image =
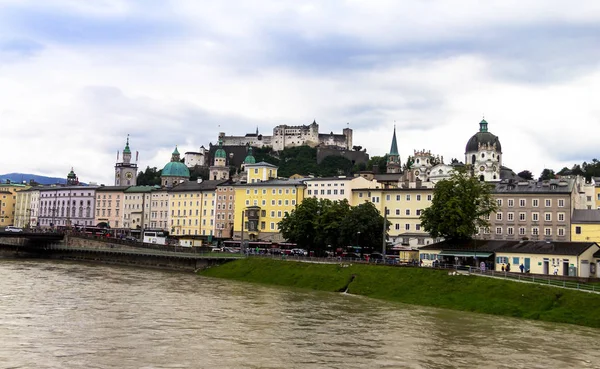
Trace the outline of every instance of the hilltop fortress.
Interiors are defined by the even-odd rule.
[[[341,134],[335,134],[331,132],[328,134],[319,133],[319,125],[314,121],[309,125],[292,126],[284,125],[275,126],[272,137],[259,134],[257,127],[256,133],[250,133],[243,136],[226,136],[224,131],[219,133],[219,138],[224,146],[250,146],[259,148],[269,146],[276,151],[281,151],[286,148],[306,145],[312,147],[333,147],[345,150],[352,150],[352,129],[348,128],[343,129]]]

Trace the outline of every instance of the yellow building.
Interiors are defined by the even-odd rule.
[[[355,206],[365,202],[372,202],[383,216],[385,210],[387,214],[387,219],[391,224],[388,234],[392,243],[413,246],[421,246],[433,243],[433,240],[428,233],[424,231],[421,225],[420,217],[423,210],[431,205],[433,194],[433,188],[421,187],[416,188],[404,187],[397,188],[386,188],[372,189],[366,188],[352,190],[352,200],[351,204]]]
[[[301,203],[304,198],[304,181],[300,179],[278,179],[250,182],[252,178],[250,169],[248,173],[250,181],[246,184],[234,185],[235,194],[234,239],[241,240],[242,232],[242,217],[244,226],[244,239],[277,242],[285,241],[279,232],[278,224],[286,214],[295,209],[297,205]]]
[[[595,209],[600,209],[600,178],[594,178],[595,184],[595,189],[594,187],[595,192],[594,195],[595,205]]]
[[[32,212],[31,205],[32,199],[34,192],[33,187],[25,190],[17,191],[16,194],[15,210],[14,225],[21,228],[27,228],[31,227],[31,217],[32,219],[31,210]]]
[[[595,242],[600,244],[600,210],[596,209],[584,209],[586,210],[575,209],[571,218],[571,241],[584,242]]]
[[[277,178],[277,173],[278,167],[272,164],[264,162],[260,162],[253,164],[245,164],[244,169],[247,173],[247,182],[248,184],[264,181],[266,181]]]
[[[195,182],[191,181],[182,183],[169,190],[169,218],[170,232],[172,236],[179,238],[181,246],[199,246],[205,241],[211,241],[213,234],[215,219],[216,190],[217,186],[223,184],[227,180],[214,180],[204,181],[200,180]]]
[[[29,189],[31,186],[22,184],[2,183],[0,186],[0,228],[5,227],[9,225],[16,225],[15,221],[17,198],[17,192]]]

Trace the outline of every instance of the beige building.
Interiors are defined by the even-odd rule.
[[[423,247],[419,249],[419,255],[423,266],[431,266],[434,262],[451,265],[476,266],[481,268],[482,263],[487,268],[500,272],[510,264],[510,273],[521,273],[520,265],[523,265],[523,272],[534,274],[578,277],[587,278],[599,275],[597,266],[600,261],[599,248],[595,242],[570,242],[536,241],[484,240],[469,240],[467,241],[444,241]]]
[[[235,212],[235,192],[234,188],[230,182],[226,182],[220,185],[217,185],[216,190],[216,194],[217,198],[216,202],[215,219],[215,226],[214,235],[218,238],[227,239],[233,237],[233,224]]]
[[[160,229],[166,231],[170,230],[169,223],[169,195],[167,190],[163,188],[155,188],[151,193],[150,216],[150,229]]]
[[[134,234],[139,235],[138,232],[141,232],[142,228],[149,228],[150,222],[152,191],[157,188],[153,186],[131,186],[124,190],[123,213],[123,226],[120,228],[126,228],[133,231]]]
[[[517,181],[504,180],[496,184],[492,194],[496,199],[499,207],[498,211],[490,215],[491,226],[486,229],[480,228],[476,237],[482,239],[507,240],[546,240],[571,241],[571,217],[573,209],[579,206],[579,195],[578,186],[573,178],[538,182],[534,181]]]
[[[393,244],[400,244],[418,247],[433,243],[431,236],[422,228],[420,217],[423,210],[431,205],[433,194],[433,189],[425,187],[412,188],[408,187],[397,187],[399,188],[359,189],[352,190],[352,200],[351,204],[355,206],[365,202],[372,202],[382,215],[386,212],[387,220],[392,224],[388,233],[389,239]]]
[[[34,192],[34,188],[30,188],[28,189],[16,192],[15,212],[14,225],[21,228],[29,228],[31,225],[31,199]]]
[[[361,176],[353,177],[339,176],[337,177],[311,178],[305,178],[306,189],[305,198],[313,197],[319,199],[327,199],[333,201],[347,200],[352,206],[353,204],[352,190],[360,188],[363,189],[373,189],[381,187],[375,180],[369,180]]]
[[[124,221],[124,204],[125,190],[129,188],[129,186],[102,186],[96,189],[96,200],[95,219],[94,224],[101,224],[103,223],[114,229],[125,228]]]

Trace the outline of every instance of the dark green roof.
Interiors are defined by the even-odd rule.
[[[247,164],[255,164],[256,162],[256,161],[253,155],[252,149],[251,145],[249,148],[248,146],[248,153],[245,159],[244,158],[244,163]]]
[[[502,151],[500,142],[497,136],[489,132],[487,127],[488,123],[483,119],[480,123],[480,130],[476,134],[471,137],[466,146],[465,152],[476,152],[479,148],[479,144],[489,144],[491,145],[496,144],[496,149],[498,153],[501,153]]]
[[[222,146],[223,143],[221,138],[219,138],[218,145],[219,146],[214,155],[216,159],[217,158],[226,158],[226,153]]]

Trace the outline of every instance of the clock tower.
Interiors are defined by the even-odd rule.
[[[137,178],[137,164],[131,162],[131,152],[129,146],[129,134],[127,137],[126,145],[123,151],[123,161],[119,163],[118,161],[115,166],[115,186],[135,186]],[[117,161],[118,159],[118,153],[117,155]]]

